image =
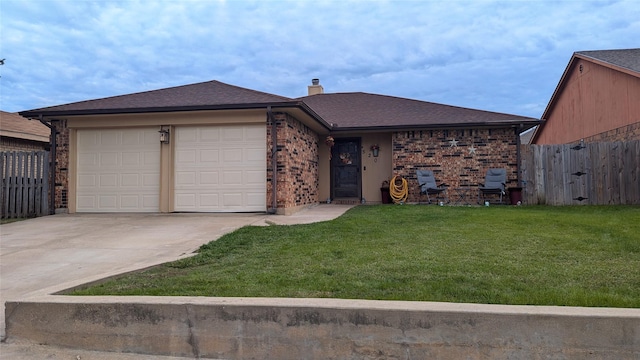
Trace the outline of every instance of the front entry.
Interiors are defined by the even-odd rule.
[[[361,195],[361,174],[360,170],[361,164],[361,158],[360,139],[355,138],[349,139],[335,139],[335,144],[332,148],[331,167],[331,194],[333,199],[346,198],[355,198],[360,199]]]

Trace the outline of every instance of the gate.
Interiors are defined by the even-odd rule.
[[[521,175],[523,190],[523,200],[524,204],[577,205],[581,204],[598,205],[629,204],[640,205],[640,140],[622,142],[606,142],[570,145],[521,145]]]
[[[2,174],[2,186],[0,190],[0,202],[1,218],[16,218],[41,216],[49,214],[49,153],[45,151],[38,151],[34,152],[0,152],[0,170]]]

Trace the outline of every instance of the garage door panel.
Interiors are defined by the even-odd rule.
[[[114,193],[114,195],[103,195],[98,197],[99,199],[99,206],[101,209],[108,210],[116,210],[117,208],[117,197]]]
[[[219,180],[219,173],[217,172],[201,172],[200,175],[200,180],[199,184],[204,185],[216,185],[220,183]]]
[[[79,166],[96,165],[98,164],[98,155],[94,153],[84,153],[78,155],[78,162]]]
[[[266,175],[264,171],[254,171],[248,170],[247,172],[246,170],[245,181],[246,185],[254,185],[258,186],[264,183]]]
[[[229,166],[240,166],[243,159],[243,149],[239,148],[235,148],[231,149],[227,149],[223,151],[223,159],[224,165]]]
[[[146,188],[152,188],[159,189],[160,183],[160,178],[154,174],[142,174],[142,186]]]
[[[96,176],[93,174],[88,174],[86,175],[82,175],[78,177],[78,186],[81,187],[91,187],[96,186]]]
[[[143,160],[144,154],[141,154],[137,152],[128,152],[120,154],[122,155],[122,165],[125,166],[142,166],[143,164]]]
[[[237,193],[230,192],[223,194],[223,205],[226,207],[240,207],[243,205],[242,201],[243,195],[242,197],[242,193],[236,192]]]
[[[136,195],[122,195],[120,199],[121,199],[121,207],[126,210],[127,209],[135,209],[139,207],[140,206],[139,202],[140,198]]]
[[[201,128],[200,131],[200,142],[202,143],[215,142],[219,142],[220,140],[220,128],[218,127],[210,127],[206,128]]]
[[[197,134],[196,128],[181,128],[180,132],[176,131],[175,133],[175,137],[177,142],[195,142],[197,138],[198,132]]]
[[[176,131],[176,139],[198,139],[194,141],[177,141],[175,146],[177,155],[175,166],[175,211],[221,212],[242,211],[264,211],[266,207],[266,127],[262,125],[235,125],[226,126],[177,127]],[[187,182],[185,174],[196,173],[194,182],[191,176]],[[197,154],[188,157],[189,161],[183,161],[185,153]],[[190,196],[191,202],[181,201],[184,196]]]
[[[177,173],[175,178],[176,184],[177,187],[181,187],[187,185],[195,185],[196,183],[196,172],[179,172],[181,173]]]
[[[227,185],[233,186],[242,185],[243,183],[243,179],[242,172],[240,171],[225,171],[223,174],[223,179],[222,184]]]
[[[99,156],[100,162],[100,166],[104,166],[108,167],[113,166],[118,166],[118,162],[119,154],[117,153],[100,153]]]
[[[101,187],[113,187],[117,186],[118,182],[117,180],[118,176],[118,174],[101,174],[99,178],[99,182],[98,186]]]
[[[135,128],[133,129],[81,129],[77,131],[78,157],[77,169],[76,210],[80,212],[159,212],[160,150],[157,128]]]
[[[242,141],[244,140],[244,136],[245,128],[241,126],[231,126],[223,128],[223,137],[224,141],[229,142],[235,142]]]
[[[159,197],[155,194],[145,194],[147,195],[142,195],[143,205],[144,209],[158,209],[159,207]],[[152,211],[156,211],[158,210],[154,210]]]
[[[220,154],[219,150],[203,150],[199,151],[199,159],[201,163],[219,163],[219,158]]]
[[[140,182],[141,178],[139,174],[122,174],[121,177],[120,183],[122,187],[137,187],[143,185],[141,181]]]
[[[262,149],[247,149],[245,150],[246,156],[246,160],[249,162],[255,162],[264,163],[265,161],[265,156],[266,158],[265,152],[262,151]]]
[[[77,200],[76,200],[78,209],[79,208],[95,208],[96,206],[96,196],[92,195],[88,196],[77,196]]]

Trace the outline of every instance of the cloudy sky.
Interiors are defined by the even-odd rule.
[[[0,59],[6,59],[0,70],[1,110],[12,112],[85,100],[213,80],[289,97],[304,96],[312,78],[319,78],[326,92],[368,92],[535,117],[540,117],[574,51],[640,47],[640,4],[637,0],[603,1],[574,0],[554,1],[363,1],[274,1],[194,0],[188,1],[0,0]]]

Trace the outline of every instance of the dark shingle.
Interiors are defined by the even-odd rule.
[[[175,111],[256,108],[270,105],[284,107],[294,107],[303,106],[300,101],[319,116],[317,120],[332,124],[339,128],[357,128],[361,129],[414,127],[425,126],[435,127],[444,126],[486,125],[533,122],[537,119],[507,114],[458,107],[396,97],[364,93],[344,93],[322,94],[293,99],[230,85],[216,81],[195,84],[86,101],[26,111],[20,114],[27,117],[68,115]]]
[[[78,111],[87,112],[98,110],[102,112],[148,109],[160,110],[167,109],[232,105],[236,105],[290,101],[291,99],[284,97],[230,85],[217,81],[199,83],[150,91],[84,101],[27,111],[25,113],[48,112],[46,113],[56,112],[65,113]]]
[[[635,49],[604,50],[588,51],[580,51],[575,53],[583,56],[598,60],[636,72],[640,74],[640,47]]]
[[[382,95],[359,93],[345,93],[321,94],[304,97],[300,99],[328,123],[334,124],[338,129],[343,128],[401,127],[413,126],[484,125],[506,123],[536,121],[536,119],[513,115],[472,109],[421,101]]]

